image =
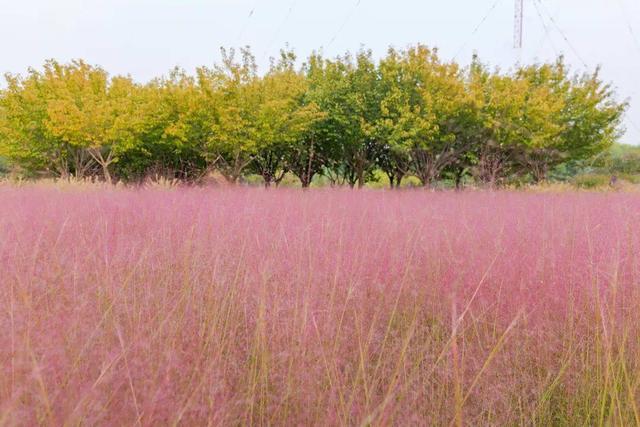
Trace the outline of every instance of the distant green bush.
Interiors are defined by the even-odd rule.
[[[254,186],[263,186],[264,184],[264,180],[260,175],[256,174],[248,174],[243,177],[242,182],[247,185]]]
[[[0,157],[0,177],[9,173],[9,167],[7,163],[4,159]]]
[[[640,175],[638,174],[625,173],[618,176],[618,178],[624,181],[628,182],[632,184],[640,184]]]
[[[578,188],[587,189],[593,189],[598,188],[605,187],[609,185],[611,180],[611,175],[595,174],[582,174],[584,175],[579,175],[573,178],[572,184]]]

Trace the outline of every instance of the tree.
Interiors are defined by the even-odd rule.
[[[116,164],[116,171],[120,178],[131,180],[139,180],[149,175],[171,179],[177,179],[194,181],[200,179],[206,172],[205,146],[211,133],[212,113],[208,99],[200,83],[177,67],[164,77],[156,79],[143,86],[138,86],[133,100],[135,116],[130,118],[131,137],[134,143],[121,153]]]
[[[376,167],[376,163],[382,150],[379,140],[369,130],[380,116],[381,96],[378,73],[371,51],[360,50],[357,54],[354,61],[347,55],[336,63],[339,69],[336,81],[328,88],[332,98],[328,104],[330,110],[329,115],[333,118],[338,137],[336,143],[340,149],[340,159],[339,170],[348,184],[353,188],[357,182],[359,188],[363,187],[367,178]]]
[[[287,169],[297,176],[301,183],[303,188],[309,187],[315,175],[319,174],[329,166],[336,164],[339,157],[338,153],[336,128],[334,119],[327,107],[330,91],[331,78],[336,78],[331,74],[335,72],[335,67],[318,54],[312,54],[303,66],[302,71],[306,81],[306,90],[300,102],[314,111],[314,122],[309,126],[305,127],[287,151],[286,160]]]
[[[201,69],[201,75],[207,75],[217,94],[216,99],[214,120],[206,147],[207,158],[225,177],[230,182],[235,183],[241,176],[244,170],[251,164],[257,151],[260,138],[258,125],[261,100],[261,82],[257,75],[257,69],[254,58],[249,49],[245,48],[240,51],[242,57],[240,62],[235,61],[235,51],[222,49],[223,60],[221,65],[216,65],[213,70]]]
[[[380,101],[380,113],[376,120],[367,127],[366,132],[373,138],[379,141],[381,148],[378,163],[379,167],[385,172],[389,179],[391,188],[400,187],[403,177],[410,173],[412,149],[422,140],[429,139],[432,134],[435,118],[422,110],[421,97],[418,92],[418,87],[410,76],[410,71],[407,66],[405,53],[390,49],[386,57],[378,65]]]
[[[136,130],[139,126],[140,114],[138,110],[138,87],[130,77],[114,77],[109,83],[106,96],[95,109],[94,115],[89,122],[94,127],[86,132],[86,137],[89,142],[89,154],[101,166],[103,177],[107,183],[112,183],[111,165],[120,161],[120,156],[134,147],[137,142],[136,137]]]
[[[44,80],[54,97],[48,101],[47,116],[44,123],[50,134],[64,142],[72,156],[76,178],[82,178],[91,172],[98,159],[106,178],[110,178],[108,172],[108,166],[111,162],[111,155],[103,158],[101,146],[107,137],[106,133],[110,131],[114,117],[109,110],[109,106],[107,102],[108,76],[106,72],[100,68],[91,66],[81,61],[75,61],[67,65],[53,63],[45,65]]]
[[[560,113],[560,122],[562,126],[560,150],[564,153],[564,159],[582,160],[598,154],[610,148],[617,139],[622,135],[621,124],[623,116],[628,106],[628,102],[618,102],[611,85],[600,80],[599,68],[592,73],[586,73],[580,76],[574,76],[565,94],[564,106]],[[558,75],[566,68],[560,58],[556,64],[547,67],[555,70]]]
[[[74,173],[81,177],[89,166],[91,160],[81,147],[76,146],[52,132],[48,122],[51,103],[57,101],[56,81],[64,72],[61,66],[54,61],[47,61],[44,73],[29,68],[26,78],[7,74],[5,77],[7,85],[0,98],[2,114],[0,118],[0,144],[2,152],[10,161],[20,167],[28,174],[42,172],[66,178]]]
[[[272,61],[271,68],[265,77],[260,81],[261,99],[256,124],[258,128],[258,147],[253,162],[254,170],[261,175],[267,187],[274,183],[278,185],[284,177],[289,167],[287,161],[291,156],[291,150],[309,131],[322,114],[314,103],[307,102],[306,98],[308,87],[304,74],[295,70],[295,54],[290,51],[281,51],[280,59],[276,62]]]
[[[143,85],[126,76],[109,77],[103,69],[78,60],[65,65],[48,60],[41,71],[31,70],[24,76],[6,75],[7,87],[0,91],[0,156],[25,175],[100,177],[109,182],[115,179],[133,181],[152,175],[195,181],[214,169],[235,183],[248,173],[261,174],[266,186],[279,183],[288,171],[296,175],[306,188],[319,173],[338,185],[362,186],[380,169],[388,176],[392,188],[399,187],[406,175],[415,175],[428,187],[443,179],[452,179],[459,188],[467,176],[472,175],[477,183],[492,187],[514,179],[543,181],[550,170],[571,169],[607,150],[621,134],[621,119],[628,104],[617,101],[611,86],[601,80],[598,71],[573,76],[560,57],[555,63],[521,66],[509,72],[488,69],[476,57],[467,69],[442,61],[435,50],[419,45],[402,50],[391,49],[377,64],[367,49],[328,60],[315,53],[298,69],[294,52],[284,50],[264,75],[260,75],[250,49],[222,51],[222,63],[198,68],[194,77],[179,69]]]
[[[110,79],[105,71],[78,60],[64,66],[54,61],[47,61],[42,73],[31,70],[27,79],[21,79],[8,76],[9,89],[3,98],[6,114],[4,119],[5,147],[9,157],[24,165],[35,162],[40,164],[50,163],[59,176],[66,177],[73,173],[78,179],[93,174],[98,166],[105,180],[111,182],[110,165],[115,162],[120,154],[134,143],[132,121],[137,115],[133,98],[137,87],[127,76]]]
[[[516,154],[517,160],[526,172],[530,173],[536,183],[544,180],[550,169],[569,160],[574,161],[582,160],[607,150],[620,135],[618,127],[627,104],[616,102],[610,85],[604,84],[599,78],[599,69],[591,74],[571,76],[561,57],[553,64],[532,65],[519,68],[513,78],[525,85],[526,91],[520,102],[522,115],[519,126],[526,131],[522,134],[521,148]]]
[[[514,154],[521,143],[523,116],[522,106],[527,92],[527,88],[523,81],[516,81],[510,76],[497,73],[490,73],[475,57],[469,71],[468,82],[468,90],[472,97],[477,115],[474,128],[475,140],[471,147],[472,173],[476,181],[491,188],[500,184],[505,177],[514,171]]]
[[[443,171],[454,162],[467,148],[467,141],[460,137],[472,108],[472,104],[466,91],[460,71],[456,65],[442,63],[438,57],[437,52],[420,45],[400,52],[391,49],[386,58],[381,61],[380,67],[382,97],[380,118],[371,131],[386,141],[384,162],[382,162],[391,181],[401,179],[406,173],[407,161],[411,172],[417,176],[425,186],[430,186],[441,177]]]
[[[105,181],[112,183],[111,165],[118,161],[119,156],[135,144],[134,129],[138,114],[135,102],[137,86],[129,77],[117,77],[110,79],[102,69],[89,66],[82,62],[76,62],[70,65],[61,67],[52,80],[56,93],[56,99],[49,104],[47,125],[51,133],[89,156],[100,168]]]

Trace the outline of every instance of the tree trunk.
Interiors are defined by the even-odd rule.
[[[463,172],[462,170],[458,170],[455,174],[455,186],[456,190],[461,190],[462,188],[462,182]]]
[[[67,159],[59,153],[58,154],[53,156],[53,161],[52,161],[55,171],[59,174],[60,178],[64,180],[68,180],[72,177],[69,168],[69,163]]]
[[[75,149],[72,157],[75,170],[75,175],[76,179],[84,179],[87,171],[91,165],[92,161],[95,161],[91,155],[88,155],[84,149]]]
[[[269,171],[263,170],[261,174],[262,177],[264,182],[264,187],[267,188],[271,187],[272,182],[274,179],[273,175]]]
[[[112,184],[112,178],[109,169],[110,164],[113,162],[113,153],[110,149],[106,159],[99,148],[89,148],[87,151],[90,157],[101,167],[104,180],[109,184]]]
[[[103,164],[102,167],[103,171],[103,175],[105,180],[108,184],[112,184],[112,179],[111,175],[109,171],[108,164]]]
[[[428,168],[425,170],[420,171],[419,176],[418,176],[421,181],[422,185],[427,189],[433,189],[436,174],[434,172],[431,168]]]
[[[303,173],[302,176],[299,176],[299,180],[300,179],[302,184],[302,188],[309,188],[313,177],[306,173]]]
[[[546,180],[547,170],[546,164],[544,163],[534,163],[532,166],[532,173],[534,180],[536,184],[539,184],[545,180]]]
[[[395,176],[391,175],[393,174],[387,174],[389,181],[390,185],[390,189],[394,189],[395,180]]]
[[[302,181],[302,188],[309,188],[314,173],[312,173],[313,162],[315,154],[315,141],[312,137],[308,161],[307,170],[304,174],[304,178]]]
[[[364,161],[361,156],[359,156],[356,163],[356,169],[358,188],[361,189],[363,188],[365,184],[364,171]]]
[[[387,171],[385,172],[389,180],[390,185],[390,189],[399,189],[401,185],[404,175],[404,173],[397,171],[395,172]]]

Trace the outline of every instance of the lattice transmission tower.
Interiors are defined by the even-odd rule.
[[[523,29],[524,7],[524,0],[515,0],[515,8],[514,31],[514,48],[521,49],[523,45]]]

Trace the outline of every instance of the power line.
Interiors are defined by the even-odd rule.
[[[640,53],[640,41],[636,35],[633,27],[629,19],[628,18],[627,11],[622,0],[618,0],[618,4],[622,13],[623,19],[624,20],[629,33],[633,41],[635,46],[639,53]]]
[[[502,0],[496,0],[491,7],[483,17],[474,29],[468,38],[461,46],[456,53],[453,58],[454,61],[466,47],[471,39],[477,34],[479,30],[499,4],[500,4]]]
[[[360,5],[362,1],[363,0],[357,0],[353,7],[352,7],[348,13],[340,26],[336,32],[330,40],[326,45],[325,47],[329,47],[334,43],[338,36],[344,29],[351,18]]]
[[[251,7],[243,25],[236,38],[235,44],[237,45],[240,41],[242,37],[247,29],[251,20],[255,13],[257,7],[260,0],[255,0],[252,6]]]
[[[572,43],[571,43],[566,34],[559,25],[556,20],[550,12],[545,7],[544,3],[540,2],[540,4],[544,10],[544,11],[556,29],[558,31],[574,54],[578,58],[585,68],[588,68],[588,65]]]
[[[548,39],[551,46],[556,56],[558,56],[558,51],[553,41],[549,36],[550,32],[550,28],[545,21],[543,16],[537,3],[542,0],[532,0],[537,15],[542,25],[544,30],[544,34],[541,40],[539,45],[534,54],[534,57],[536,57],[544,44],[544,42]]]
[[[295,7],[299,0],[293,0],[290,4],[280,25],[276,29],[274,33],[263,54],[262,59],[264,59],[268,53],[270,48],[276,40],[279,34],[286,24],[292,14]]]

